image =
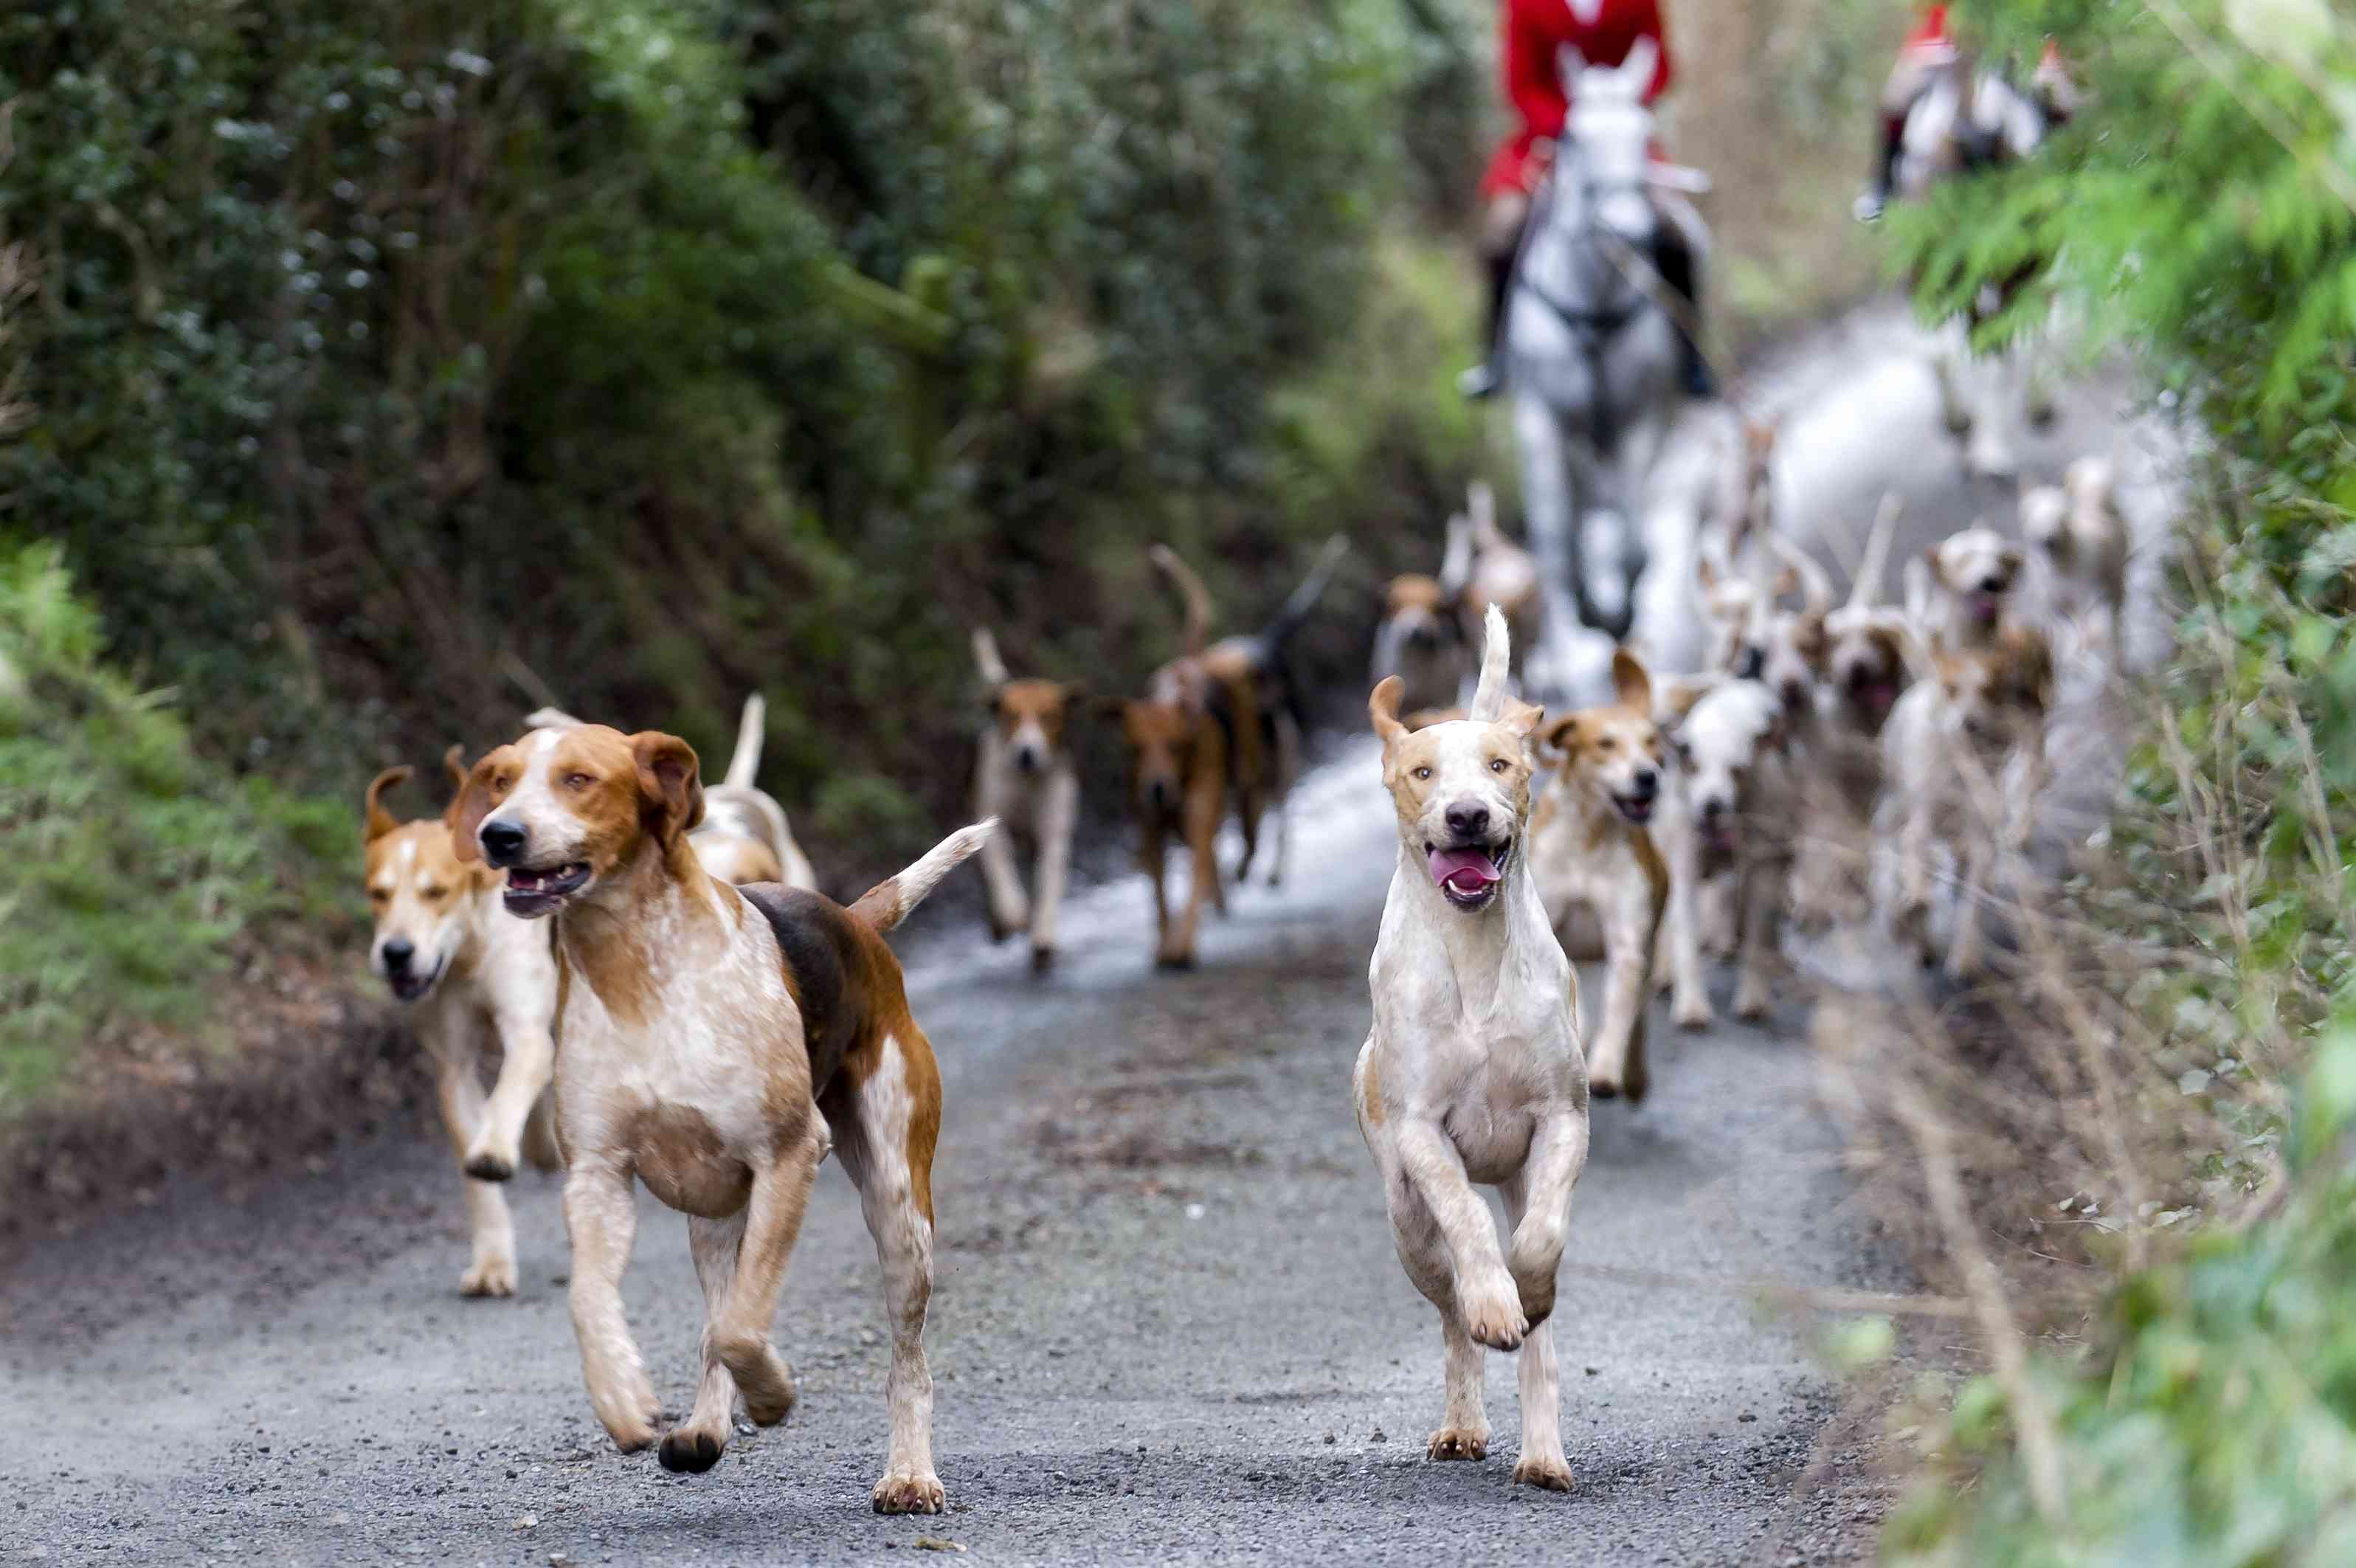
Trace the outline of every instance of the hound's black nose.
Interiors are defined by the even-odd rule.
[[[1149,794],[1151,803],[1158,809],[1165,808],[1171,803],[1172,792],[1167,783],[1160,779],[1154,779],[1149,787]]]
[[[1744,680],[1757,680],[1764,665],[1764,651],[1757,647],[1748,647],[1743,650],[1737,666],[1738,677]]]
[[[1982,592],[1994,594],[2002,592],[2007,585],[2005,577],[1992,575],[1984,578],[1980,585]]]
[[[1701,805],[1701,814],[1706,821],[1715,821],[1725,814],[1726,803],[1723,800],[1713,797],[1703,801]]]
[[[1633,791],[1639,800],[1650,800],[1656,794],[1658,788],[1658,776],[1654,769],[1647,768],[1639,771],[1634,777],[1633,783]]]
[[[1451,806],[1444,814],[1449,830],[1462,840],[1475,840],[1485,837],[1491,815],[1486,807],[1476,805]]]
[[[1019,770],[1025,773],[1035,772],[1041,765],[1037,753],[1029,746],[1018,747],[1014,754],[1014,760]]]
[[[382,958],[388,973],[400,974],[407,972],[415,955],[414,944],[406,940],[395,939],[386,942],[381,950]]]
[[[503,868],[512,865],[522,856],[527,842],[527,832],[523,827],[511,822],[494,821],[482,825],[478,836],[486,859],[491,866]]]

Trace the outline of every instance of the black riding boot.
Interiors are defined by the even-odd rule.
[[[1902,152],[1906,113],[1883,115],[1869,183],[1855,202],[1854,214],[1859,221],[1871,222],[1880,218],[1894,189],[1898,159]]]
[[[1467,398],[1477,400],[1491,396],[1503,386],[1502,336],[1505,313],[1515,265],[1513,252],[1485,258],[1489,284],[1483,361],[1460,377],[1459,387]]]
[[[1702,400],[1717,396],[1717,390],[1711,370],[1697,343],[1702,328],[1702,312],[1696,272],[1696,259],[1681,231],[1673,222],[1662,221],[1655,231],[1655,265],[1662,280],[1682,301],[1682,317],[1676,321],[1681,352],[1681,385],[1687,395]]]

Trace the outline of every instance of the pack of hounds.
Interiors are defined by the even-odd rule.
[[[846,906],[825,897],[779,803],[756,786],[766,713],[754,694],[719,783],[677,736],[603,726],[548,707],[471,765],[452,746],[444,812],[402,822],[384,799],[412,770],[379,774],[364,797],[371,967],[415,1018],[466,1195],[472,1238],[463,1294],[512,1296],[518,1256],[503,1186],[524,1162],[562,1173],[572,1313],[592,1408],[618,1447],[693,1473],[716,1465],[743,1415],[774,1425],[795,1403],[793,1375],[770,1337],[785,1272],[819,1165],[831,1153],[856,1187],[879,1257],[891,1347],[886,1463],[871,1498],[881,1512],[939,1511],[924,1334],[933,1279],[932,1168],[942,1079],[885,937],[963,860],[980,854],[994,936],[1027,935],[1033,969],[1051,969],[1081,806],[1073,731],[1087,711],[1115,718],[1128,752],[1127,805],[1154,898],[1156,964],[1193,966],[1201,920],[1258,865],[1279,886],[1289,849],[1286,800],[1303,766],[1304,703],[1286,649],[1327,590],[1345,548],[1336,536],[1260,632],[1213,642],[1211,596],[1174,552],[1151,556],[1184,611],[1181,650],[1125,701],[1011,673],[988,629],[972,635],[987,705],[973,785],[977,821]],[[1680,1026],[1708,1025],[1703,947],[1738,951],[1737,1015],[1767,1013],[1779,920],[1816,928],[1873,915],[1959,980],[1984,962],[1981,905],[2026,832],[2040,779],[2060,640],[2073,656],[2115,654],[2127,544],[2106,464],[2082,460],[2060,488],[2023,493],[2019,542],[1976,526],[1907,563],[1904,604],[1878,603],[1895,515],[1884,506],[1847,601],[1767,513],[1771,435],[1754,432],[1697,563],[1694,599],[1712,636],[1708,669],[1672,677],[1618,650],[1612,702],[1553,717],[1515,696],[1515,657],[1543,636],[1537,565],[1502,530],[1484,488],[1450,527],[1440,574],[1392,579],[1380,611],[1370,710],[1398,824],[1399,855],[1370,971],[1375,1020],[1354,1076],[1355,1112],[1383,1177],[1401,1262],[1442,1316],[1447,1394],[1431,1458],[1483,1458],[1482,1349],[1519,1350],[1524,1439],[1515,1481],[1568,1488],[1549,1318],[1591,1095],[1642,1100],[1648,1087],[1644,1015],[1662,976]],[[685,1218],[705,1305],[700,1378],[687,1418],[669,1423],[622,1310],[640,1185]],[[1581,1023],[1572,957],[1602,959],[1606,995],[1592,1030]],[[1512,1231],[1502,1245],[1476,1184],[1501,1189]],[[1191,864],[1173,908],[1163,868],[1173,838]],[[1935,945],[1934,886],[1958,888]],[[1231,822],[1243,849],[1230,874],[1218,845]]]

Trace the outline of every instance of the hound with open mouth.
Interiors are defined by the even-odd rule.
[[[1533,814],[1530,857],[1552,927],[1573,957],[1601,956],[1606,966],[1606,985],[1601,1017],[1588,1051],[1590,1088],[1595,1097],[1642,1100],[1647,1089],[1644,1013],[1651,996],[1655,947],[1668,897],[1669,873],[1648,828],[1670,794],[1665,742],[1654,716],[1652,682],[1642,662],[1624,648],[1612,660],[1618,702],[1557,719],[1541,731],[1541,752],[1558,759],[1553,779]]]
[[[1954,651],[1990,645],[2013,607],[2013,594],[2023,571],[2024,558],[2021,549],[1982,523],[1954,533],[1927,548],[1918,567],[1910,562],[1909,610],[1929,637]]]
[[[1426,1450],[1430,1459],[1484,1459],[1490,1433],[1482,1400],[1483,1348],[1519,1352],[1522,1448],[1514,1480],[1559,1491],[1571,1485],[1560,1432],[1558,1375],[1550,1326],[1571,1194],[1588,1149],[1588,1084],[1580,1038],[1576,980],[1525,863],[1531,807],[1531,741],[1542,712],[1507,698],[1508,630],[1502,612],[1488,610],[1483,668],[1470,717],[1410,732],[1398,721],[1399,681],[1387,677],[1369,700],[1398,829],[1398,855],[1370,970],[1375,1020],[1353,1078],[1355,1114],[1384,1181],[1398,1253],[1412,1283],[1439,1310],[1446,1355],[1446,1412]],[[1475,1184],[1499,1188],[1513,1231],[1504,1246]]]
[[[369,786],[365,799],[365,885],[374,920],[369,967],[412,1013],[419,1037],[434,1067],[438,1109],[465,1177],[473,1252],[459,1284],[464,1296],[511,1296],[518,1287],[518,1269],[512,1219],[501,1188],[526,1157],[545,1171],[560,1166],[546,1091],[552,1069],[557,972],[547,933],[513,916],[504,906],[498,872],[463,860],[453,840],[455,793],[466,781],[458,746],[444,757],[455,796],[444,816],[402,822],[383,805],[383,794],[410,777],[407,766],[384,770]],[[495,1086],[486,1097],[480,1074],[496,1043],[498,1065]]]
[[[909,1010],[899,964],[884,940],[949,870],[979,849],[994,824],[969,826],[846,908],[816,893],[763,882],[739,888],[712,876],[688,841],[704,811],[696,756],[684,740],[654,731],[629,735],[597,725],[536,730],[477,763],[458,800],[454,831],[460,857],[506,870],[508,909],[528,918],[554,917],[562,1061],[556,1083],[557,1122],[568,1161],[563,1208],[573,1250],[571,1306],[593,1409],[624,1453],[655,1444],[661,1409],[623,1313],[620,1283],[636,1236],[637,1182],[684,1215],[705,1303],[700,1387],[689,1420],[660,1436],[659,1462],[670,1471],[708,1471],[731,1443],[737,1397],[756,1425],[782,1422],[797,1399],[791,1370],[770,1339],[780,1290],[819,1165],[830,1148],[856,1187],[878,1252],[891,1348],[889,1446],[872,1499],[877,1512],[939,1512],[945,1498],[931,1455],[932,1385],[923,1342],[935,1256],[930,1172],[941,1113],[940,1077],[929,1042]]]

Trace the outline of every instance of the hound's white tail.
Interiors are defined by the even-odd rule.
[[[956,832],[901,872],[871,888],[851,906],[848,911],[880,934],[891,931],[904,920],[952,869],[980,851],[997,829],[999,820],[991,818]]]
[[[978,671],[985,685],[994,689],[1005,685],[1010,677],[993,637],[988,628],[976,627],[971,634],[971,646]]]
[[[1485,641],[1480,675],[1469,717],[1476,722],[1494,723],[1504,717],[1510,658],[1510,633],[1503,612],[1494,603],[1487,607],[1484,625]]]
[[[735,747],[723,780],[725,787],[753,789],[758,773],[763,745],[766,712],[765,699],[759,693],[749,694],[743,708]]]

